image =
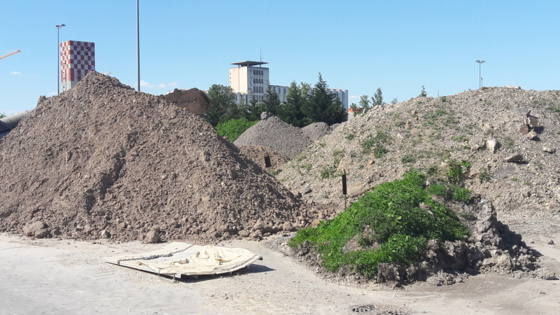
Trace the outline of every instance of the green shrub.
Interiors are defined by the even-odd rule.
[[[374,155],[379,158],[389,151],[381,145],[390,143],[391,137],[386,133],[378,130],[375,136],[371,135],[362,143],[362,147],[365,154],[374,150]]]
[[[259,121],[249,121],[245,118],[241,118],[237,119],[232,119],[225,122],[220,122],[216,127],[217,132],[222,136],[228,138],[230,142],[233,142],[242,134],[249,128],[257,123]]]
[[[416,162],[416,158],[414,154],[409,153],[409,154],[404,155],[401,159],[401,162],[405,164],[408,163],[412,163]]]
[[[456,184],[463,180],[464,176],[469,172],[470,168],[470,162],[464,160],[460,162],[456,160],[451,159],[447,161],[447,165],[444,171],[444,175],[449,182],[453,184]]]
[[[491,177],[489,173],[487,172],[481,172],[479,175],[479,179],[480,183],[486,182],[490,181]]]
[[[455,214],[448,207],[434,201],[424,187],[426,176],[415,171],[410,171],[400,180],[384,183],[369,192],[332,220],[323,221],[316,227],[311,227],[300,230],[288,245],[295,247],[304,243],[321,254],[321,263],[328,269],[334,271],[345,265],[351,266],[354,271],[368,277],[376,276],[378,263],[410,264],[422,258],[427,240],[432,239],[453,241],[467,234],[468,230],[460,222]],[[376,242],[381,246],[376,249],[364,249],[343,253],[342,249],[355,235],[363,242]],[[430,206],[430,213],[420,208],[421,202]]]
[[[332,166],[328,166],[324,168],[320,175],[322,179],[328,178],[334,175],[336,171],[336,167]]]
[[[469,203],[471,198],[470,193],[471,192],[467,189],[455,186],[454,185],[453,190],[452,199],[456,201],[460,201],[465,203]]]

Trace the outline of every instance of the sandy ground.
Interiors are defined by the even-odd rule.
[[[223,242],[223,246],[246,248],[264,257],[249,269],[230,276],[201,277],[197,279],[181,279],[180,281],[105,263],[102,258],[130,253],[139,253],[161,248],[162,244],[87,242],[68,240],[34,240],[8,234],[0,234],[0,314],[240,314],[352,314],[357,313],[378,314],[447,314],[459,312],[463,314],[560,314],[560,280],[547,281],[538,279],[515,279],[510,275],[478,275],[467,278],[464,283],[439,287],[422,284],[408,286],[403,289],[392,289],[381,286],[367,289],[334,284],[320,278],[312,270],[295,260],[266,247],[264,242],[240,241]],[[528,243],[544,255],[542,262],[550,269],[560,275],[560,234],[542,236],[535,235],[524,238]],[[552,236],[558,240],[555,244],[548,244]]]

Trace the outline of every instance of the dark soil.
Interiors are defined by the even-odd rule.
[[[176,89],[172,92],[168,94],[162,96],[165,100],[178,106],[186,109],[190,112],[198,115],[205,114],[210,107],[210,102],[208,96],[202,91],[196,88],[193,88],[188,90],[182,90]]]

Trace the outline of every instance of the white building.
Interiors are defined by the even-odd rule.
[[[269,86],[277,93],[281,102],[286,102],[289,86],[271,85],[269,81],[269,68],[261,67],[268,62],[246,61],[231,63],[238,67],[230,68],[229,74],[230,78],[230,87],[236,95],[236,101],[238,104],[242,102],[249,104],[251,100],[262,101]],[[335,93],[346,108],[348,108],[348,90],[338,89],[329,89],[329,91]]]

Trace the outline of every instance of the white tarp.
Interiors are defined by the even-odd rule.
[[[144,253],[106,258],[106,262],[118,265],[168,276],[178,277],[181,275],[191,276],[206,275],[213,275],[233,272],[248,266],[257,260],[262,258],[245,249],[237,248],[229,248],[213,246],[203,246],[177,242],[173,242],[156,251]]]

